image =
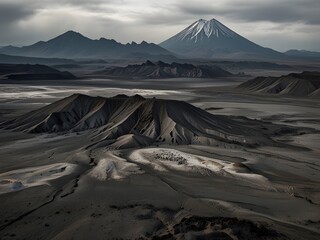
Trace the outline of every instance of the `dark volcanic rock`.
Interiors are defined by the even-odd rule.
[[[170,232],[170,237],[166,238],[168,235],[167,231],[161,231],[164,232],[160,235],[161,230],[157,234],[160,236],[155,236],[151,239],[179,239],[182,237],[188,239],[217,239],[226,240],[237,239],[241,240],[250,239],[289,239],[282,234],[263,225],[254,223],[250,221],[246,220],[241,220],[236,218],[220,217],[208,217],[192,216],[183,218],[180,222],[167,229],[173,229]]]
[[[170,64],[160,61],[156,62],[146,61],[145,63],[137,65],[129,65],[125,67],[112,67],[105,69],[102,73],[107,76],[114,77],[139,78],[176,78],[180,77],[195,78],[208,78],[223,77],[232,76],[232,74],[226,71],[219,67],[215,66],[209,66],[205,65],[201,66],[197,66],[190,64],[186,64],[174,63]]]

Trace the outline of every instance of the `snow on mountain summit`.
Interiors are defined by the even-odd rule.
[[[215,19],[208,20],[200,19],[187,27],[175,35],[160,43],[159,45],[164,48],[183,57],[194,58],[202,58],[233,59],[253,59],[257,60],[272,59],[281,59],[285,58],[284,54],[275,51],[271,49],[265,48],[249,40],[237,33],[233,31],[222,23]]]
[[[177,35],[177,39],[184,40],[190,40],[196,42],[205,38],[216,38],[223,37],[232,38],[236,37],[237,34],[231,30],[215,19],[208,20],[200,19],[192,24]]]

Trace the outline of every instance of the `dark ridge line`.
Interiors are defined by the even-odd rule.
[[[70,192],[67,193],[60,196],[60,198],[63,198],[68,196],[74,193],[77,187],[78,187],[78,183],[80,179],[81,175],[78,175],[76,179],[75,177],[74,181],[73,179],[74,183]]]

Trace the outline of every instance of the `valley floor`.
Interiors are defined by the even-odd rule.
[[[229,79],[226,87],[222,81],[193,83],[186,79],[171,81],[170,90],[166,89],[167,82],[147,82],[135,85],[129,82],[108,80],[76,81],[64,82],[58,86],[49,81],[44,83],[30,82],[26,84],[0,84],[0,122],[41,107],[73,93],[82,93],[94,96],[113,96],[120,93],[130,95],[137,94],[150,97],[183,100],[214,114],[238,116],[297,127],[312,128],[311,133],[296,135],[292,133],[273,138],[277,141],[283,143],[283,147],[265,147],[251,148],[227,145],[218,147],[195,145],[182,146],[166,145],[124,150],[100,148],[93,150],[86,149],[88,132],[70,133],[65,135],[49,134],[29,134],[0,129],[0,239],[139,239],[196,239],[201,236],[210,239],[320,239],[320,124],[319,99],[290,98],[261,95],[247,95],[237,91],[232,87],[238,83],[237,79]]]

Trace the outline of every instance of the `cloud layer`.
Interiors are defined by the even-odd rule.
[[[123,43],[134,41],[139,42],[143,40],[158,43],[170,37],[200,18],[208,19],[216,18],[238,33],[261,45],[282,51],[294,48],[299,49],[320,50],[320,0],[271,0],[267,1],[253,0],[169,0],[156,1],[152,0],[42,0],[0,0],[0,28],[3,32],[0,36],[0,45],[24,45],[33,43],[39,40],[47,40],[69,30],[74,30],[92,38],[98,38],[102,37],[113,38]]]

